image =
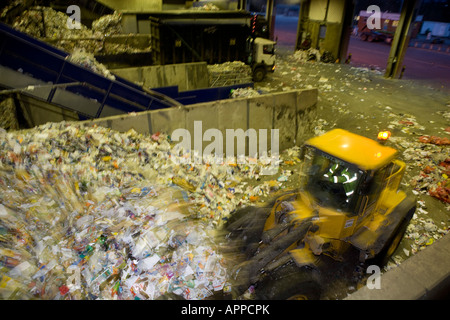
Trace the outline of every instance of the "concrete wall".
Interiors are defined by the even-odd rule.
[[[66,109],[75,110],[89,117],[95,117],[101,106],[101,101],[88,98],[61,88],[56,89],[51,100],[54,106],[51,105],[46,102],[52,90],[52,86],[45,82],[34,78],[26,74],[1,66],[0,67],[0,84],[7,88],[29,88],[27,89],[17,89],[18,94],[22,91],[28,95],[29,99],[24,95],[18,95],[24,102],[24,106],[29,106],[28,111],[24,108],[20,109],[29,115],[29,124],[32,126],[39,125],[50,121],[55,122],[66,120],[70,118],[78,119],[78,115],[73,112],[67,112],[61,113],[62,108],[58,106],[65,106]],[[104,117],[123,114],[123,111],[105,104],[101,112],[100,117]]]
[[[200,89],[209,87],[209,76],[206,62],[200,62],[196,63],[190,63],[166,65],[150,66],[130,68],[112,69],[111,72],[119,76],[148,88],[154,88],[177,85],[180,91]]]
[[[131,115],[123,115],[85,121],[88,125],[90,123],[106,127],[123,132],[133,129],[141,133],[149,133],[164,132],[170,134],[176,129],[183,128],[190,132],[193,146],[194,126],[194,121],[202,121],[202,130],[203,134],[207,129],[214,128],[219,129],[225,138],[225,129],[241,129],[245,130],[252,128],[256,130],[261,129],[279,129],[279,151],[301,143],[313,135],[313,121],[316,117],[317,99],[318,92],[316,88],[307,90],[300,90],[264,95],[259,97],[234,99],[203,103],[183,107],[141,112]],[[203,142],[203,148],[210,144],[210,142]],[[271,142],[269,138],[268,149],[270,149]]]
[[[327,0],[306,0],[309,6],[309,10],[306,17],[302,20],[302,24],[301,28],[304,33],[310,33],[313,48],[319,47],[321,52],[328,51],[333,54],[334,58],[338,58],[340,54],[340,42],[342,37],[344,17],[344,12],[346,8],[346,3],[350,0],[335,0],[329,1],[329,6],[327,11]],[[325,38],[320,38],[320,29],[321,25],[326,26]],[[300,43],[304,39],[299,39]]]
[[[344,7],[345,0],[335,0],[329,1],[328,14],[327,11],[327,0],[311,0],[310,5],[309,18],[312,20],[318,20],[322,21],[326,19],[327,22],[342,22],[342,15]]]
[[[141,11],[162,11],[162,0],[125,0],[127,1],[121,0],[99,0],[97,1],[115,10],[122,11],[120,10]]]
[[[447,234],[432,245],[414,255],[403,262],[397,267],[388,271],[380,276],[380,289],[370,289],[366,286],[348,296],[345,300],[407,300],[430,299],[450,299],[450,234]]]
[[[14,99],[17,99],[20,110],[16,111],[21,113],[28,126],[33,127],[50,122],[73,121],[78,121],[79,119],[78,115],[75,112],[61,108],[57,106],[49,104],[46,102],[26,95],[20,94],[16,94]]]
[[[324,39],[319,39],[318,44],[321,52],[328,51],[332,53],[336,60],[337,56],[338,58],[340,42],[341,34],[343,26],[342,23],[331,22],[327,22],[326,25],[327,26],[326,35]],[[315,21],[310,22],[311,29],[315,34],[319,34],[320,23]]]

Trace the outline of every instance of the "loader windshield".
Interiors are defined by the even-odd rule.
[[[306,147],[303,168],[302,172],[303,176],[302,186],[315,198],[319,205],[333,208],[340,211],[351,211],[351,209],[358,185],[363,172],[356,167],[346,162],[311,147]]]

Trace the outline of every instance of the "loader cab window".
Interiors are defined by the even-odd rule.
[[[373,210],[379,198],[380,194],[388,185],[388,179],[397,168],[394,164],[395,163],[391,163],[386,166],[373,173],[371,177],[369,175],[368,188],[366,192],[367,200],[366,204],[364,204],[366,213]]]
[[[344,211],[349,213],[353,213],[354,204],[357,197],[357,189],[363,172],[356,167],[346,162],[311,147],[307,147],[305,151],[305,159],[304,166],[302,171],[304,176],[304,188],[315,198],[319,205],[329,207],[340,211]]]

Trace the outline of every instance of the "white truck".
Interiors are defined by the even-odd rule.
[[[253,78],[253,81],[258,82],[262,81],[265,77],[268,72],[274,72],[275,68],[275,53],[274,51],[276,42],[271,40],[259,37],[247,39],[248,64],[251,66]]]

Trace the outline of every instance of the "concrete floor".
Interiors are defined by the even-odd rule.
[[[344,299],[348,300],[426,300],[433,299],[446,300],[450,299],[450,235],[446,235],[435,244],[425,250],[421,251],[401,264],[396,268],[388,271],[381,276],[379,282],[379,288],[364,286]]]
[[[403,75],[403,79],[417,80],[422,81],[430,81],[438,88],[450,88],[450,52],[433,50],[412,46],[407,49],[402,65],[406,68]],[[352,53],[352,64],[357,66],[370,67],[374,67],[384,71],[386,67],[391,47],[390,45],[382,42],[375,42],[371,43],[366,41],[361,41],[358,37],[352,36],[349,44],[348,53]]]
[[[402,65],[405,66],[404,79],[431,80],[439,87],[450,87],[450,53],[449,48],[450,40],[446,38],[443,44],[435,44],[431,46],[429,41],[425,40],[423,35],[419,35],[410,41],[410,46],[407,51]],[[382,42],[373,42],[373,43],[362,41],[356,36],[351,35],[348,52],[352,54],[352,64],[356,66],[373,67],[380,69],[385,69],[389,55],[391,46]],[[293,52],[296,42],[297,33],[298,17],[280,15],[276,15],[274,36],[277,40],[277,44],[280,51],[284,51]]]

